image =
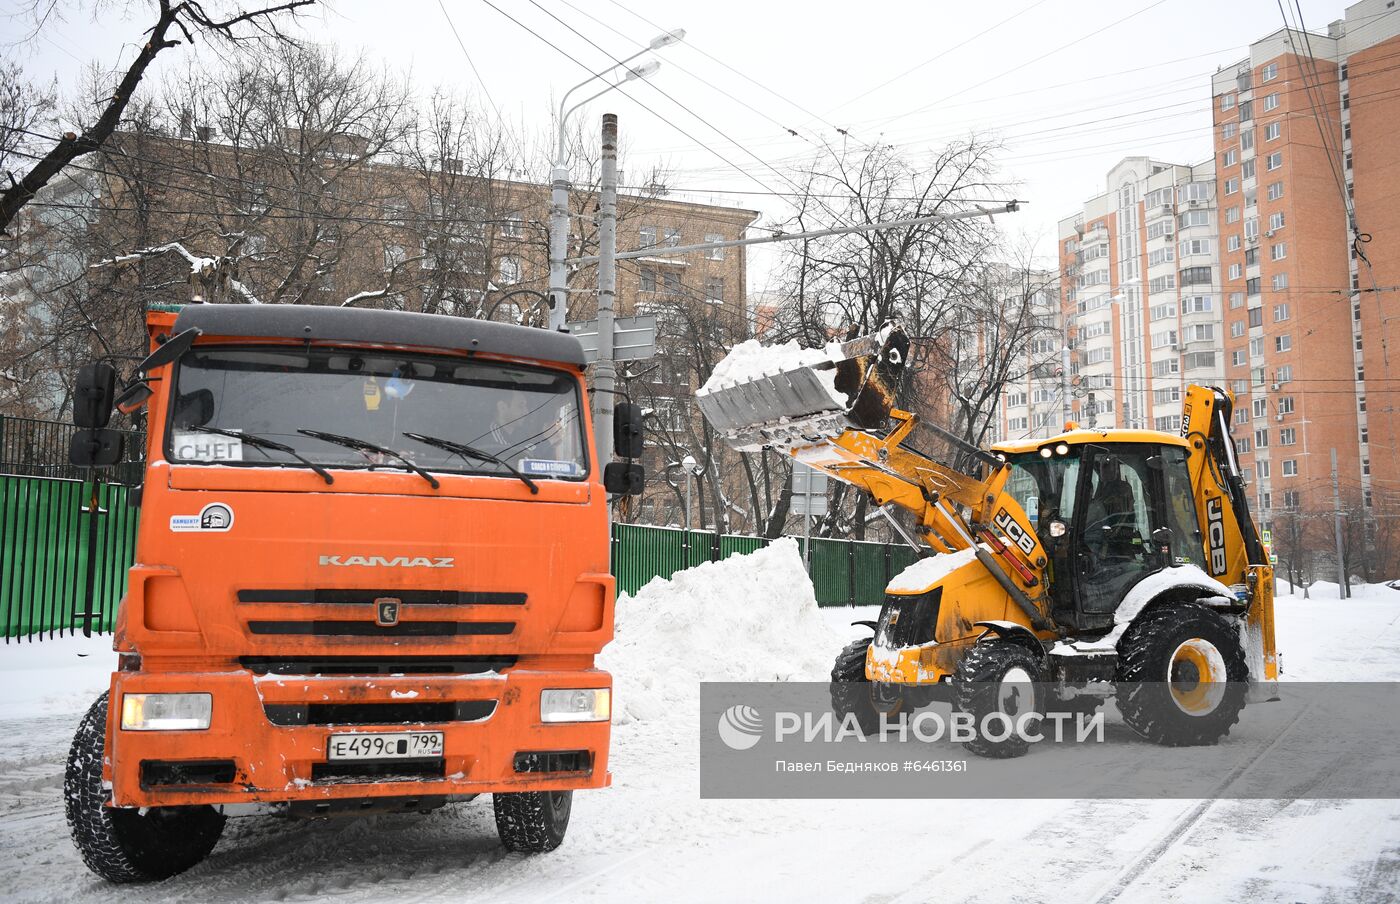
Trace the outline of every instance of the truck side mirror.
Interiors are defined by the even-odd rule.
[[[643,453],[643,419],[641,407],[633,402],[625,401],[615,405],[614,420],[614,450],[619,457],[630,459],[640,458]]]
[[[75,466],[92,468],[109,467],[116,464],[121,460],[123,449],[123,436],[119,431],[103,428],[87,428],[78,430],[70,440],[69,451],[70,462]]]
[[[603,481],[605,489],[608,493],[616,495],[639,495],[643,492],[645,480],[645,471],[642,465],[626,462],[613,462],[606,465],[603,476]]]
[[[153,394],[150,385],[144,381],[138,381],[126,387],[116,398],[115,405],[118,410],[125,414],[131,414],[140,409]]]
[[[195,328],[190,328],[168,339],[139,364],[137,370],[143,374],[176,360],[189,350],[195,340],[202,334],[202,330]]]
[[[85,365],[79,369],[74,398],[74,424],[82,428],[105,428],[110,419],[114,400],[116,380],[116,369],[111,365],[104,362]]]

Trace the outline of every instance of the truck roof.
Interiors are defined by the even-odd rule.
[[[265,304],[189,304],[182,308],[173,326],[176,333],[196,326],[207,336],[217,336],[332,341],[460,350],[584,366],[586,362],[580,341],[567,333],[476,319],[419,313],[307,305]]]
[[[992,451],[1010,454],[1018,454],[1036,451],[1042,447],[1062,443],[1072,446],[1087,444],[1142,443],[1188,447],[1188,441],[1176,434],[1151,430],[1116,428],[1097,429],[1076,427],[1050,437],[1004,441],[991,445]]]

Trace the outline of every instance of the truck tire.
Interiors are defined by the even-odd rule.
[[[1010,758],[1025,755],[1030,742],[1018,732],[1007,730],[1005,739],[995,740],[982,734],[982,726],[989,715],[1000,713],[1013,723],[1026,712],[1043,712],[1045,702],[1039,698],[1044,691],[1044,656],[1033,651],[1026,644],[1003,638],[997,638],[976,643],[964,655],[951,677],[955,709],[973,716],[978,735],[963,745],[973,754],[989,758]],[[992,720],[1000,735],[1002,720]]]
[[[1145,611],[1127,630],[1119,643],[1116,701],[1126,723],[1142,738],[1166,746],[1193,746],[1214,744],[1229,733],[1245,704],[1248,678],[1247,659],[1237,631],[1218,612],[1194,602],[1161,606]]]
[[[493,806],[498,835],[504,847],[511,852],[540,853],[556,850],[564,840],[571,813],[572,791],[557,791],[493,793]]]
[[[150,808],[146,810],[109,808],[110,792],[102,785],[108,706],[108,693],[100,696],[81,721],[70,750],[64,781],[65,812],[73,841],[88,869],[105,880],[118,883],[163,880],[186,870],[208,857],[223,831],[226,817],[209,806]]]
[[[833,713],[842,721],[853,715],[857,726],[863,735],[870,736],[879,732],[881,708],[876,705],[876,686],[865,677],[865,666],[867,651],[872,642],[872,637],[852,642],[842,649],[835,661],[830,677],[829,691]],[[886,706],[885,711],[898,712],[903,701],[896,700],[893,704]]]

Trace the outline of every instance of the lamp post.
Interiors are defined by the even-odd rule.
[[[603,89],[568,107],[570,97],[578,90],[606,76],[647,52],[660,49],[683,40],[685,33],[683,29],[675,29],[657,36],[644,48],[613,66],[594,74],[565,93],[559,108],[557,145],[551,173],[551,192],[549,254],[549,291],[551,302],[549,326],[556,331],[564,329],[567,310],[566,269],[565,263],[569,227],[568,194],[570,186],[566,149],[566,127],[568,117],[578,109],[605,93],[628,81],[647,78],[659,69],[661,63],[653,60],[636,67],[629,67],[621,80],[607,84]]]
[[[688,532],[691,528],[691,491],[693,479],[698,474],[697,469],[698,464],[695,458],[688,454],[682,459],[681,464],[686,473],[686,494],[685,517],[685,527]]]

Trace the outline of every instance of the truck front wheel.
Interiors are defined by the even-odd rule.
[[[527,853],[541,853],[555,850],[563,842],[571,815],[572,791],[557,791],[493,793],[493,806],[498,834],[503,846],[509,851]]]
[[[126,809],[107,806],[111,792],[102,785],[109,694],[102,694],[82,719],[70,750],[64,781],[65,811],[73,841],[89,870],[108,881],[121,883],[160,880],[181,873],[204,859],[215,846],[224,828],[225,816],[208,806]]]

